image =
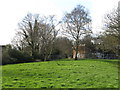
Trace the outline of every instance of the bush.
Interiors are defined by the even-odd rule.
[[[12,64],[16,62],[16,59],[10,57],[7,50],[5,51],[3,51],[2,54],[2,65],[8,64]]]
[[[17,59],[16,63],[18,63],[21,62],[19,63],[24,62],[28,62],[32,61],[32,58],[28,53],[24,52],[14,49],[10,49],[9,52],[10,57],[15,58],[13,59]]]

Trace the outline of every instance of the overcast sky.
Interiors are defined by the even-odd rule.
[[[58,20],[60,20],[65,12],[69,12],[76,7],[76,5],[80,4],[84,6],[89,10],[90,14],[92,17],[92,22],[93,32],[95,33],[99,33],[97,32],[101,31],[102,25],[102,19],[105,13],[109,12],[109,10],[110,10],[116,6],[117,6],[119,0],[1,0],[0,3],[0,45],[3,45],[11,43],[11,41],[15,35],[15,33],[18,28],[17,24],[22,20],[27,13],[29,13],[29,12],[34,14],[37,13],[41,15],[56,15]]]

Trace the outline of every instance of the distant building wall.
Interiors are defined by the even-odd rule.
[[[78,49],[78,54],[77,55],[78,59],[82,59],[85,58],[85,53],[86,53],[85,49],[85,45],[83,44],[84,45],[80,45]],[[77,51],[73,50],[73,58],[75,58],[76,52]]]

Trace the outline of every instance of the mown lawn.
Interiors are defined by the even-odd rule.
[[[110,61],[109,59],[107,62],[104,60],[77,60],[77,61],[65,59],[63,60],[52,61],[42,62],[26,63],[20,64],[6,65],[2,66],[2,88],[118,88],[118,69],[117,64],[109,63],[113,60]],[[117,60],[116,61],[117,63]]]

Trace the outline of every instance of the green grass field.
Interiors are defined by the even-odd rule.
[[[6,65],[2,66],[2,75],[3,73],[2,80],[2,88],[118,88],[118,68],[117,63],[112,63],[113,61],[116,62],[119,60],[79,60],[73,61],[75,60],[62,59],[64,60],[51,61],[41,62],[27,63]]]

